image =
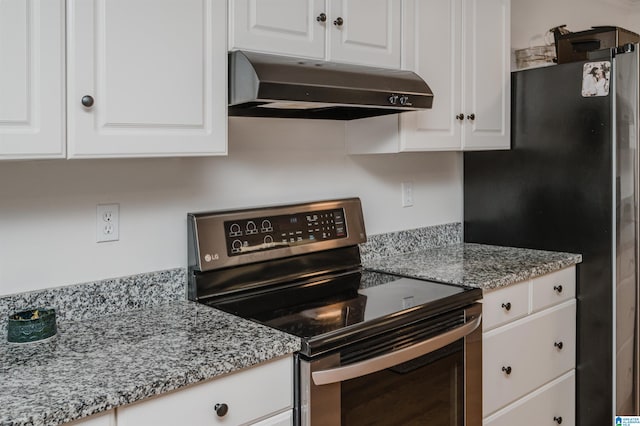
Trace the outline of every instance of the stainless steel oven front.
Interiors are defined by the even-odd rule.
[[[481,304],[476,303],[465,308],[420,321],[371,339],[355,342],[335,353],[310,359],[298,354],[296,361],[298,389],[296,393],[297,423],[304,426],[333,425],[383,425],[480,426],[482,419],[482,361]]]
[[[294,417],[296,426],[383,425],[477,426],[482,419],[481,366],[481,289],[446,284],[363,270],[359,247],[366,239],[362,210],[359,198],[344,199],[226,211],[193,213],[188,216],[189,299],[300,337],[302,347],[296,354]]]

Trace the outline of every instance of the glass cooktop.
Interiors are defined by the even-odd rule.
[[[379,333],[392,326],[403,318],[425,318],[464,307],[480,299],[483,295],[480,289],[457,286],[422,280],[377,273],[371,274],[383,279],[384,283],[363,288],[364,281],[362,273],[358,272],[299,283],[293,286],[243,298],[212,304],[220,309],[300,337],[308,344],[327,338],[331,338],[357,330],[374,329]]]

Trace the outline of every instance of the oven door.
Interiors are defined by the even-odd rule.
[[[296,423],[305,426],[332,425],[394,425],[479,426],[482,420],[482,390],[481,373],[482,361],[481,304],[475,304],[463,310],[407,326],[365,341],[352,344],[336,353],[307,361],[298,357],[298,388],[296,398]]]

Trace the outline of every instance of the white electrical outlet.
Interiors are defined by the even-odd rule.
[[[401,184],[402,202],[402,207],[409,207],[413,206],[414,201],[413,198],[413,183],[411,182],[402,182]]]
[[[97,242],[118,241],[119,239],[119,204],[98,204],[96,211],[96,234]]]

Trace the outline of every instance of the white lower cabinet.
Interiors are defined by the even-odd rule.
[[[575,425],[575,370],[571,371],[505,408],[486,418],[483,424],[489,426],[538,425],[552,425],[556,424],[569,425]]]
[[[183,425],[241,425],[256,424],[262,426],[271,426],[292,425],[291,414],[293,398],[293,371],[292,356],[286,357],[188,387],[129,405],[117,408],[117,426],[164,425],[168,426]]]
[[[485,426],[499,426],[511,424],[526,426],[555,425],[575,425],[575,374],[576,328],[575,268],[571,267],[524,282],[485,293],[483,301],[483,315],[485,319],[483,327],[483,414]]]

